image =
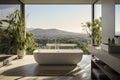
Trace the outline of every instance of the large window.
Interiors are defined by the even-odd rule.
[[[94,7],[95,11],[94,9],[94,18],[96,19],[100,17],[102,17],[101,6],[101,0],[99,0],[95,3]]]
[[[48,43],[55,42],[55,41],[60,43],[63,42],[63,43],[68,40],[70,40],[67,42],[81,41],[85,42],[87,38],[88,40],[88,36],[86,32],[86,31],[83,30],[82,23],[91,22],[91,5],[26,5],[26,31],[30,31],[30,32],[34,33],[34,39],[39,43],[43,45]]]
[[[120,4],[116,4],[115,7],[115,34],[116,36],[120,36]]]
[[[3,19],[7,18],[5,17],[7,16],[14,12],[16,10],[20,10],[20,5],[10,5],[2,4],[4,5],[0,5],[0,20]]]
[[[2,22],[4,20],[5,21],[6,20],[7,21],[8,20],[7,16],[8,16],[12,13],[14,13],[14,11],[19,10],[20,10],[20,5],[13,5],[3,4],[1,5],[0,6],[0,20],[3,20],[1,21],[0,26],[0,54],[9,54],[7,53],[11,54],[10,50],[11,50],[12,47],[11,46],[12,43],[10,41],[11,36],[9,32],[7,30],[9,29],[7,29],[9,25],[8,26],[6,22]]]
[[[91,21],[91,5],[26,5],[26,12],[27,18],[27,22],[26,24],[27,28],[36,28],[49,29],[54,28],[67,31],[71,32],[84,33],[84,32],[81,28],[81,23],[88,22],[86,21]]]
[[[84,29],[83,31],[82,23],[91,22],[91,5],[70,5],[72,4],[67,5],[63,4],[63,5],[58,4],[60,5],[26,5],[26,31],[28,32],[32,32],[34,35],[34,40],[41,45],[42,48],[51,48],[47,45],[51,45],[57,48],[65,48],[69,45],[70,46],[66,48],[82,48],[83,50],[83,46],[85,47],[84,50],[86,50],[86,51],[89,40],[87,32]],[[57,45],[54,45],[55,44]],[[63,47],[60,47],[61,46]]]

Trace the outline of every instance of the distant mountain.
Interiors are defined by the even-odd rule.
[[[35,36],[33,37],[38,38],[84,38],[84,39],[88,38],[87,34],[78,33],[70,32],[65,31],[56,29],[45,29],[35,28],[37,29],[29,30],[29,32],[32,32]]]
[[[30,31],[34,29],[35,28],[26,28],[26,31]]]

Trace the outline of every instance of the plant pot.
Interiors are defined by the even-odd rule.
[[[19,59],[21,59],[25,56],[26,52],[25,50],[18,50],[17,53]]]

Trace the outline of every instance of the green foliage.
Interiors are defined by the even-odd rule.
[[[11,32],[12,31],[13,34],[13,37],[14,37],[14,42],[13,43],[14,43],[13,45],[16,47],[16,50],[22,50],[25,49],[25,23],[24,23],[24,20],[23,17],[21,15],[19,10],[16,10],[13,14],[10,15],[10,16],[8,16],[9,18],[12,22],[10,22],[10,24],[12,26],[8,27],[9,29],[12,28]],[[17,45],[16,44],[17,44]],[[15,45],[16,45],[16,46]]]
[[[4,24],[2,25],[7,24],[6,27],[5,31],[3,32],[6,32],[7,36],[8,38],[9,36],[10,45],[11,47],[9,51],[11,53],[15,53],[18,51],[16,50],[21,50],[25,49],[25,32],[24,31],[25,27],[24,20],[21,15],[19,10],[16,10],[16,11],[8,16],[7,15],[7,19],[6,20],[2,20],[2,21]]]
[[[38,44],[35,43],[32,37],[33,35],[32,33],[28,33],[27,31],[26,35],[26,39],[25,36],[25,25],[23,17],[21,15],[19,10],[16,10],[15,12],[6,17],[6,19],[2,20],[0,20],[0,45],[1,43],[0,47],[1,47],[0,49],[3,51],[1,51],[2,53],[11,54],[16,54],[17,52],[17,50],[22,50],[26,48],[27,52],[32,52],[37,46],[38,48]]]
[[[0,20],[0,36],[1,44],[3,44],[2,48],[3,47],[7,46],[9,47],[6,47],[6,52],[4,53],[9,53],[16,54],[17,50],[20,49],[21,50],[25,48],[25,38],[24,34],[25,32],[24,31],[25,27],[23,18],[22,18],[19,10],[16,10],[15,12],[6,17],[6,19],[2,20]]]
[[[83,53],[89,55],[90,54],[88,50],[88,43],[82,43],[82,48],[81,49],[85,52]]]
[[[92,22],[86,22],[83,26],[88,34],[89,34],[90,39],[91,38],[93,45],[100,45],[101,43],[102,36],[101,35],[101,18],[97,19],[96,19]]]
[[[90,54],[88,50],[88,42],[76,42],[76,43],[78,47],[79,48],[83,50],[84,54],[89,55]]]
[[[32,53],[35,49],[40,48],[40,45],[35,42],[33,38],[33,33],[29,32],[26,32],[26,53],[28,54],[32,54]]]
[[[84,41],[78,41],[73,39],[71,40],[67,39],[64,39],[59,41],[61,43],[70,43],[77,44],[77,47],[83,50],[84,54],[88,54],[86,55],[90,54],[88,51],[88,42],[86,41],[82,42]]]

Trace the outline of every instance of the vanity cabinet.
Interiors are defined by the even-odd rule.
[[[91,64],[91,68],[92,80],[120,80],[120,54],[111,54],[107,51],[105,51],[105,50],[101,48],[97,48],[92,46],[89,46],[89,51],[92,55]]]

